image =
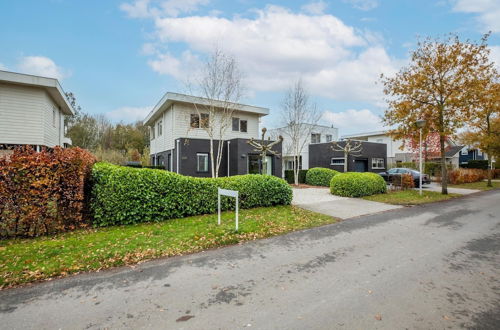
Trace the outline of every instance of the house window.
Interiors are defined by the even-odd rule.
[[[208,153],[197,153],[197,172],[208,172],[208,166],[209,168],[208,161],[209,157]]]
[[[461,151],[461,155],[468,155],[468,150],[465,146]]]
[[[372,158],[372,169],[385,169],[384,158]]]
[[[200,124],[199,115],[197,114],[191,114],[190,123],[191,128],[200,128]]]
[[[201,128],[208,128],[209,126],[209,114],[205,113],[201,113],[201,123],[200,121]]]
[[[162,121],[161,119],[158,123],[157,127],[158,131],[158,136],[161,136],[162,134]]]
[[[150,129],[151,137],[150,135],[151,140],[154,140],[155,138],[155,131],[154,127],[150,127]]]
[[[326,135],[326,142],[331,142],[332,140],[332,135]]]
[[[247,130],[247,120],[240,120],[240,132],[245,132],[246,134]]]
[[[343,166],[345,163],[345,159],[343,158],[331,158],[331,162],[330,165],[341,166]]]
[[[232,131],[239,131],[240,129],[240,122],[239,118],[234,118],[233,116],[232,121]]]
[[[484,155],[483,154],[483,152],[482,151],[478,149],[477,151],[477,155],[480,156]]]
[[[208,128],[209,126],[209,114],[205,113],[201,113],[201,121],[200,119],[200,115],[198,114],[191,114],[190,120],[190,124],[191,128]]]
[[[311,143],[320,143],[321,139],[321,134],[317,133],[312,133],[311,136]]]

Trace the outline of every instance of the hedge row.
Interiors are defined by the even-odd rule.
[[[331,169],[325,168],[315,167],[317,168],[312,168],[308,170],[306,177],[306,182],[308,185],[321,186],[329,187],[331,179],[337,174],[340,172]]]
[[[292,170],[285,170],[285,180],[290,184],[294,184],[294,171]],[[306,175],[308,171],[309,170],[299,170],[299,184],[304,184],[306,181]]]
[[[31,237],[55,233],[74,229],[88,224],[87,215],[87,185],[92,166],[95,162],[95,157],[85,150],[78,148],[64,149],[57,147],[50,151],[44,150],[38,153],[30,147],[16,149],[13,153],[7,157],[0,158],[0,237],[26,236]]]
[[[332,178],[330,185],[330,190],[332,194],[345,197],[358,197],[371,195],[381,193],[385,193],[387,188],[385,180],[378,174],[366,172],[365,173],[351,172],[340,173]]]
[[[240,198],[240,208],[250,208],[254,207],[290,204],[292,199],[292,190],[285,180],[273,176],[263,175],[248,175],[219,178],[197,178],[184,176],[168,171],[149,169],[141,169],[118,166],[106,163],[97,163],[94,167],[92,173],[93,180],[92,199],[93,223],[97,226],[119,225],[162,220],[202,214],[215,213],[217,209],[217,188],[238,190]],[[234,208],[234,199],[227,197],[222,197],[222,209],[226,210]]]

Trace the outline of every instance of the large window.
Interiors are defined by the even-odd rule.
[[[328,135],[330,134],[326,135],[326,142],[331,142],[332,140],[332,135]]]
[[[209,114],[205,113],[201,113],[201,121],[200,119],[200,115],[198,114],[191,114],[190,119],[190,124],[191,128],[208,128],[209,126]]]
[[[157,125],[157,135],[160,136],[162,135],[162,120],[160,120]]]
[[[239,118],[233,117],[232,120],[232,131],[248,132],[247,131],[247,120],[240,120]]]
[[[385,167],[384,158],[372,158],[372,169],[384,169]]]
[[[317,133],[312,133],[311,136],[311,143],[320,143],[321,139],[321,134]]]
[[[343,158],[331,158],[331,162],[330,165],[334,165],[343,166],[345,163],[345,159]]]
[[[208,172],[209,164],[209,157],[208,153],[197,153],[197,172]]]

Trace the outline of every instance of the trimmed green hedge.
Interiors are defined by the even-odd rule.
[[[285,180],[290,184],[294,184],[294,171],[292,170],[285,170]],[[306,175],[308,171],[309,170],[299,170],[299,184],[302,184],[306,182]]]
[[[339,172],[332,169],[327,168],[315,167],[317,168],[313,168],[309,169],[306,175],[306,183],[309,185],[320,186],[324,186],[329,187],[331,179],[336,175],[340,173]]]
[[[218,178],[197,178],[180,175],[169,171],[149,169],[141,169],[114,165],[107,163],[97,163],[92,169],[92,196],[91,207],[93,215],[93,225],[102,226],[129,224],[162,220],[202,214],[216,213],[217,207],[217,187],[238,190],[240,198],[240,208],[251,208],[255,207],[290,204],[292,199],[292,189],[284,180],[273,176],[263,175],[248,175]],[[222,208],[225,210],[234,208],[234,198],[222,197]]]
[[[350,172],[345,173],[341,173],[333,177],[330,184],[330,190],[332,194],[345,197],[358,197],[367,196],[380,193],[385,193],[387,188],[385,180],[379,175],[375,173],[365,172],[366,173]]]

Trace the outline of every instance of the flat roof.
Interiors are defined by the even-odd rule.
[[[215,106],[223,107],[225,102],[217,100],[213,102],[206,98],[183,94],[170,92],[166,92],[160,100],[150,112],[143,121],[145,125],[149,125],[153,123],[160,114],[167,109],[174,103],[179,103],[194,104],[208,106],[215,104]],[[239,111],[253,113],[258,114],[264,116],[269,114],[269,109],[267,108],[248,105],[237,103],[231,103],[234,110]]]
[[[54,100],[64,114],[69,115],[73,115],[74,113],[73,109],[66,97],[66,95],[62,88],[57,79],[53,78],[39,76],[14,72],[0,70],[0,83],[8,83],[18,85],[37,87],[45,89],[48,93]]]
[[[382,131],[374,131],[361,133],[355,134],[344,135],[341,137],[342,139],[347,138],[366,137],[371,136],[383,135],[387,135],[387,132],[389,132],[384,130]]]

